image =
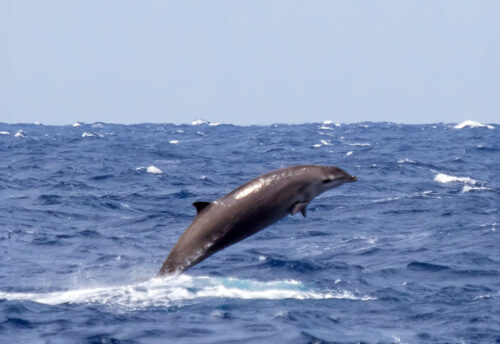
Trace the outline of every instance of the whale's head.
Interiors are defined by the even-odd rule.
[[[357,181],[356,177],[351,175],[340,168],[334,166],[330,166],[312,165],[308,166],[304,169],[304,173],[307,177],[309,185],[308,190],[310,194],[313,198],[322,193],[326,191],[339,186],[343,184]]]

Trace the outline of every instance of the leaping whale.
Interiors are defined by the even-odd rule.
[[[305,218],[307,205],[317,196],[328,190],[349,182],[355,182],[357,178],[334,166],[308,165],[299,165],[276,170],[260,176],[244,184],[223,197],[212,202],[197,202],[193,203],[198,213],[182,235],[164,262],[158,275],[179,274],[199,263],[213,254],[252,235],[274,223],[289,214],[295,214],[301,212]]]

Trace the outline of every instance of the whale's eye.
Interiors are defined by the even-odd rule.
[[[327,178],[322,181],[324,185],[325,184],[326,184],[332,181],[331,179]]]

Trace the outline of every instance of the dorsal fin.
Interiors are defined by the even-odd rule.
[[[209,202],[204,202],[200,201],[198,202],[194,202],[193,205],[196,209],[198,214],[207,207],[213,203]]]

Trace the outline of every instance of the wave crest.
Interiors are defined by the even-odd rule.
[[[466,120],[454,126],[454,129],[462,129],[466,127],[474,128],[485,127],[489,129],[494,129],[494,127],[490,125],[484,124],[482,123],[469,120]]]

